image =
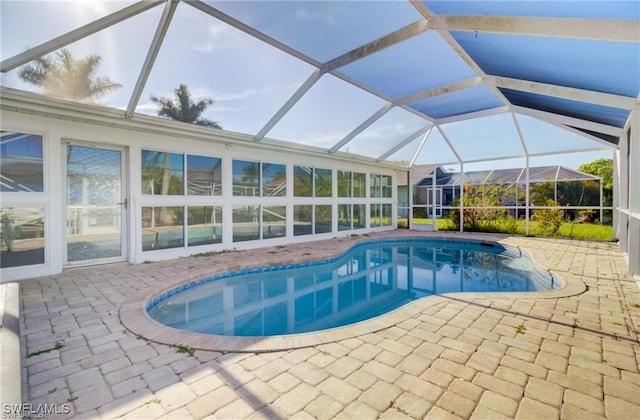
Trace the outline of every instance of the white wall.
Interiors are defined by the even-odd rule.
[[[183,136],[172,134],[157,134],[149,131],[159,131],[157,127],[145,128],[139,121],[129,129],[125,129],[6,111],[2,111],[2,130],[39,134],[44,137],[44,193],[1,193],[2,206],[7,207],[40,204],[45,206],[45,265],[6,268],[1,270],[1,282],[59,273],[63,270],[66,241],[66,186],[64,162],[65,141],[84,142],[98,146],[121,146],[127,149],[128,195],[130,205],[125,217],[128,225],[128,242],[127,260],[133,263],[174,258],[202,252],[230,249],[244,249],[343,236],[377,229],[382,230],[395,228],[397,219],[395,178],[392,187],[393,198],[337,198],[336,188],[337,170],[342,170],[367,173],[367,191],[369,190],[368,177],[370,173],[396,176],[395,169],[373,163],[303,151],[281,150],[260,143],[248,142],[247,146],[208,135],[188,133]],[[233,197],[231,187],[232,159],[287,164],[287,197],[269,198],[269,205],[284,205],[287,209],[287,237],[259,241],[232,243],[232,207],[239,204],[261,204],[262,199],[258,197]],[[367,216],[371,202],[392,204],[392,226],[371,229],[367,221],[367,228],[356,231],[337,231],[337,206],[333,205],[333,228],[331,233],[293,237],[293,204],[311,200],[293,196],[293,165],[310,166],[333,170],[333,198],[313,198],[314,204],[358,203],[367,204]],[[223,206],[223,243],[213,245],[142,252],[141,241],[141,210],[142,206],[184,205],[186,200],[189,204]],[[156,196],[141,194],[141,153],[143,149],[168,152],[192,154],[222,158],[223,178],[223,195],[218,197],[206,196]],[[170,123],[179,128],[180,124]]]
[[[614,206],[618,206],[613,213],[617,213],[617,222],[614,226],[616,237],[619,241],[621,250],[625,255],[628,266],[628,274],[640,277],[640,109],[632,111],[630,129],[619,138],[619,148],[615,153],[614,178]]]

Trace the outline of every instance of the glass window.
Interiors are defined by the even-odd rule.
[[[351,182],[352,184],[352,173],[345,171],[338,171],[337,179],[338,183],[338,197],[351,197],[352,195]]]
[[[45,263],[44,242],[44,209],[39,207],[4,207],[0,209],[0,235],[1,239],[0,248],[0,268],[43,264]]]
[[[262,163],[262,184],[263,188],[262,197],[282,197],[286,196],[286,165],[278,164]]]
[[[424,205],[428,204],[429,200],[429,196],[431,192],[431,188],[424,186],[417,185],[413,187],[413,205]]]
[[[210,206],[188,206],[188,246],[222,243],[222,208]]]
[[[380,204],[371,204],[370,207],[370,226],[372,227],[376,227],[381,226],[380,209]]]
[[[351,204],[342,204],[338,206],[338,231],[351,230]]]
[[[142,207],[142,250],[146,251],[170,248],[184,247],[184,226],[183,215],[184,207]]]
[[[332,177],[331,170],[314,168],[315,186],[315,197],[332,197]]]
[[[354,172],[353,175],[353,197],[366,197],[366,174]]]
[[[392,205],[390,204],[382,204],[382,225],[385,226],[390,226],[392,223]]]
[[[233,160],[232,168],[233,172],[233,196],[260,196],[260,180],[259,163],[239,160]]]
[[[30,192],[43,192],[43,140],[42,136],[15,132],[0,131],[0,191],[5,192],[17,192],[21,191]]]
[[[214,195],[218,196],[222,194],[222,171],[221,164],[222,160],[220,158],[208,157],[193,155],[187,155],[187,195],[203,195],[207,196]]]
[[[312,197],[312,168],[308,167],[298,166],[294,166],[294,196],[299,197]]]
[[[183,155],[181,154],[142,150],[142,191],[144,194],[157,195],[184,195],[184,168]]]
[[[353,205],[353,217],[352,215],[353,223],[353,229],[360,229],[366,227],[366,206],[363,204]]]
[[[294,236],[307,235],[312,233],[312,205],[294,205]]]
[[[332,232],[332,205],[315,205],[315,229],[314,233],[318,234],[323,233]]]
[[[236,242],[247,241],[260,239],[259,220],[259,210],[258,206],[233,206],[233,241]]]
[[[381,197],[381,187],[380,189],[381,178],[379,174],[370,174],[370,197]]]
[[[263,239],[266,239],[286,236],[286,206],[266,206],[262,208],[263,235]]]
[[[389,198],[393,197],[392,196],[392,177],[388,175],[382,175],[381,177],[382,197]]]

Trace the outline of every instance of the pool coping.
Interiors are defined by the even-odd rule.
[[[315,346],[365,335],[389,328],[415,316],[426,310],[453,300],[469,302],[477,300],[529,299],[562,298],[578,295],[586,291],[586,285],[575,275],[565,272],[561,273],[541,263],[546,258],[536,258],[536,253],[522,247],[515,247],[528,254],[535,265],[549,273],[564,284],[562,288],[540,291],[516,292],[454,292],[425,297],[414,301],[392,311],[367,320],[345,326],[305,333],[278,336],[248,337],[225,336],[197,333],[176,329],[157,322],[149,316],[146,309],[149,302],[156,297],[183,284],[205,277],[227,272],[265,266],[248,263],[222,267],[211,270],[206,274],[198,273],[174,281],[162,288],[146,289],[128,299],[120,308],[119,315],[122,324],[131,332],[147,340],[177,347],[192,349],[225,352],[242,352],[251,353],[270,352]],[[476,235],[456,235],[439,234],[421,236],[409,235],[390,238],[367,238],[355,240],[348,245],[337,248],[334,254],[320,259],[330,258],[343,254],[354,246],[364,242],[388,239],[437,239],[481,241],[487,241],[512,247],[514,246],[501,243],[499,238]],[[312,256],[293,261],[278,261],[272,265],[277,265],[301,263],[318,260]]]

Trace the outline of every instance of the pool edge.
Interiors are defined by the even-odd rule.
[[[457,292],[425,297],[409,303],[388,313],[350,325],[312,332],[278,336],[252,337],[239,337],[204,334],[185,331],[169,327],[154,320],[148,315],[146,307],[153,298],[181,285],[202,277],[198,274],[193,274],[160,288],[148,289],[128,299],[120,308],[119,315],[121,322],[129,331],[147,340],[176,347],[181,346],[199,350],[225,352],[239,352],[250,353],[271,352],[315,346],[373,333],[394,326],[435,306],[443,304],[452,299],[467,302],[484,300],[566,298],[587,291],[585,283],[572,273],[555,271],[539,261],[531,250],[517,246],[526,252],[536,266],[546,271],[565,285],[561,288],[544,291],[512,292]],[[410,235],[379,239],[379,240],[420,239],[444,239],[470,241],[489,241],[511,247],[515,246],[501,242],[503,238],[463,235],[444,235],[415,236]],[[346,247],[336,250],[334,256],[347,252],[356,245],[378,239],[367,237],[353,242]],[[245,269],[252,268],[251,263],[243,267],[239,266],[233,269]],[[223,270],[208,274],[213,275],[227,270]],[[310,258],[305,261],[314,260]]]

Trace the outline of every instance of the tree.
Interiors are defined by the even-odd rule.
[[[105,77],[95,77],[96,70],[101,61],[101,57],[97,55],[90,55],[78,60],[72,56],[71,52],[64,48],[54,54],[53,58],[49,56],[39,58],[33,62],[22,67],[19,72],[19,77],[24,81],[40,87],[46,95],[66,99],[78,101],[93,102],[95,99],[123,86],[121,84],[114,82]]]
[[[589,163],[583,164],[578,167],[578,171],[597,176],[602,178],[603,192],[603,206],[610,207],[613,203],[613,160],[611,159],[601,158],[603,159],[598,159]]]
[[[178,88],[174,90],[175,95],[175,99],[160,97],[152,95],[150,99],[159,106],[158,115],[173,120],[221,129],[222,128],[218,122],[212,121],[201,117],[202,113],[215,102],[212,99],[208,98],[195,102],[193,101],[191,93],[185,84],[181,84]]]

